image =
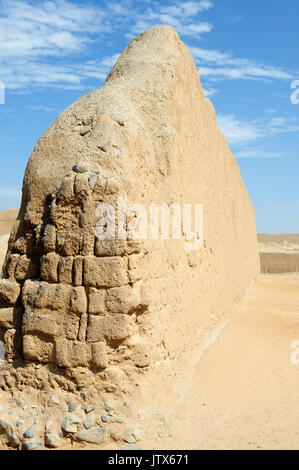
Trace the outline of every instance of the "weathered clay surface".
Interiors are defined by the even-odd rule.
[[[204,96],[196,68],[189,52],[172,27],[160,26],[143,33],[127,47],[110,73],[104,87],[85,96],[68,108],[41,137],[29,161],[24,180],[22,205],[19,218],[12,231],[0,286],[0,338],[5,344],[7,361],[12,361],[17,358],[54,365],[68,369],[83,367],[101,371],[117,362],[119,368],[128,364],[141,368],[165,359],[174,360],[184,351],[193,347],[189,340],[190,331],[195,342],[228,311],[259,272],[259,261],[253,210],[234,158],[217,126],[213,106]],[[126,196],[128,203],[151,204],[204,204],[204,247],[197,252],[185,251],[184,240],[145,240],[138,243],[125,240],[99,241],[95,235],[97,204],[104,202],[116,207],[119,196]],[[114,358],[122,346],[124,352],[120,360]]]

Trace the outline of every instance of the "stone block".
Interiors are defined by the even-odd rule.
[[[94,314],[105,314],[106,309],[105,308],[105,302],[106,290],[102,289],[99,290],[91,287],[90,289],[89,287],[89,313]]]
[[[108,367],[108,358],[107,354],[106,345],[104,342],[97,342],[92,344],[92,361],[95,368],[103,369]]]
[[[78,314],[82,314],[87,312],[87,299],[86,295],[85,288],[81,286],[82,287],[76,287],[72,289],[71,293],[70,304],[70,310]]]
[[[115,257],[99,258],[92,256],[84,258],[84,282],[86,286],[99,288],[104,287],[112,288],[113,287],[117,287],[128,284],[127,263],[127,259],[124,257]]]
[[[43,244],[44,250],[46,253],[51,252],[55,252],[56,248],[56,228],[54,225],[48,224],[45,229],[43,239]]]
[[[36,335],[26,334],[23,337],[23,355],[26,360],[31,360],[40,362],[45,363],[54,362],[54,345],[52,341],[47,341],[44,337],[40,338]]]
[[[126,314],[131,313],[137,309],[141,302],[140,290],[136,287],[133,288],[129,285],[120,287],[107,290],[106,303],[107,310],[111,313],[119,313]]]
[[[41,279],[48,282],[53,283],[57,283],[58,281],[58,266],[60,258],[56,253],[50,253],[41,257]]]
[[[77,286],[82,286],[83,284],[83,257],[78,256],[74,258],[73,268],[74,276],[73,274],[74,280],[74,285]]]
[[[0,303],[2,307],[6,307],[13,306],[16,302],[19,296],[20,292],[20,287],[18,283],[11,279],[0,279]]]
[[[21,255],[19,259],[15,270],[15,278],[20,281],[21,281],[32,278],[37,277],[39,273],[38,265],[37,264],[34,260],[29,258],[25,255]]]
[[[72,285],[73,277],[73,257],[61,257],[59,262],[58,269],[58,275],[59,281],[60,283],[65,284]]]
[[[98,316],[90,315],[88,328],[87,339],[90,342],[102,342],[106,339],[108,342],[116,342],[121,341],[129,337],[132,333],[132,326],[129,315]]]

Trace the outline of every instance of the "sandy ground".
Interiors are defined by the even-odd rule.
[[[186,390],[177,390],[181,397],[173,403],[168,403],[164,410],[170,425],[169,431],[174,435],[143,443],[143,447],[175,449],[299,449],[299,367],[291,363],[291,343],[299,338],[299,278],[288,276],[263,276],[252,288],[233,313],[231,320],[215,342],[205,351],[195,367],[191,376],[185,378]]]
[[[10,210],[6,210],[0,211],[0,236],[10,233],[12,227],[17,217],[19,209],[8,209]]]
[[[258,241],[261,243],[281,243],[286,242],[292,244],[299,245],[299,234],[258,234]]]

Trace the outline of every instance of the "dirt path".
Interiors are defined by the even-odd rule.
[[[263,276],[251,289],[249,293],[239,305],[230,322],[213,345],[205,352],[195,368],[190,388],[183,399],[177,401],[170,412],[165,408],[173,435],[147,442],[144,448],[193,449],[299,449],[299,367],[292,364],[290,358],[292,352],[290,344],[299,338],[299,277],[281,276]]]

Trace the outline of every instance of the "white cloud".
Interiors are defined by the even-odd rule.
[[[26,106],[26,109],[28,109],[32,111],[36,111],[53,112],[54,110],[54,109],[50,107],[46,106],[43,106],[34,105],[30,106]]]
[[[65,0],[39,1],[2,0],[1,4],[0,25],[0,55],[1,59],[16,57],[38,57],[64,55],[77,51],[81,51],[91,40],[90,35],[113,31],[105,13],[102,9],[75,3]]]
[[[216,95],[216,94],[220,91],[214,88],[204,88],[203,91],[204,91],[204,95],[209,98]]]
[[[249,158],[279,158],[294,157],[295,155],[289,151],[272,151],[268,149],[262,148],[251,148],[244,150],[235,152],[235,155],[237,159]]]
[[[243,122],[238,119],[233,115],[223,115],[219,114],[217,117],[217,121],[218,125],[230,144],[252,141],[257,139],[263,136],[259,127],[255,124],[247,122]]]
[[[83,2],[79,3],[69,0],[0,0],[0,77],[8,89],[27,91],[34,87],[52,87],[83,90],[90,89],[92,79],[103,81],[118,56],[99,59],[92,61],[83,61],[82,56],[93,43],[113,35],[116,30],[131,38],[156,24],[169,24],[175,27],[181,35],[197,39],[212,30],[213,25],[205,21],[200,21],[198,16],[214,7],[210,0],[174,2],[167,5],[145,0],[133,4],[128,0],[121,2],[99,2],[99,6],[94,2],[90,4]],[[195,47],[190,47],[191,51],[196,61],[200,62],[200,74],[204,81],[207,96],[212,96],[218,93],[213,83],[225,79],[248,79],[252,80],[291,79],[291,74],[276,67],[259,64],[252,60],[235,58],[229,53]],[[80,62],[71,59],[80,55]],[[127,35],[124,31],[131,31]]]
[[[130,1],[118,2],[100,2],[98,7],[96,3],[78,2],[67,0],[0,0],[0,78],[5,84],[7,89],[28,91],[34,87],[52,87],[83,90],[88,88],[92,78],[102,82],[117,59],[118,55],[87,62],[70,60],[74,57],[82,56],[94,42],[112,36],[114,31],[130,31],[135,35],[154,25],[164,23],[171,24],[182,34],[198,38],[202,34],[213,29],[209,23],[198,21],[197,15],[213,7],[209,0],[176,2],[168,6],[153,2],[144,1],[132,6]]]
[[[7,89],[20,90],[29,90],[35,87],[62,87],[68,89],[84,89],[88,87],[83,82],[88,79],[93,78],[104,80],[115,58],[105,58],[94,62],[72,63],[68,60],[74,54],[83,53],[95,38],[99,38],[104,34],[111,33],[113,29],[109,21],[109,17],[103,8],[96,7],[82,3],[76,3],[65,0],[37,1],[24,0],[0,0],[1,11],[0,16],[0,77]]]
[[[226,79],[234,79],[267,80],[271,79],[286,80],[291,80],[294,76],[290,73],[285,71],[280,68],[258,63],[253,60],[241,58],[235,58],[229,53],[225,53],[215,50],[209,50],[196,47],[190,47],[190,50],[197,64],[200,64],[200,73],[201,77],[206,77],[210,80],[216,81]]]
[[[238,119],[234,114],[227,115],[217,114],[217,123],[230,144],[242,144],[257,140],[257,139],[283,133],[295,132],[299,132],[299,121],[295,118],[289,118],[281,117],[273,118],[269,120],[265,119],[261,119],[253,121],[247,121]],[[243,152],[243,158],[245,155]]]
[[[208,10],[213,7],[213,3],[207,0],[203,0],[198,2],[174,2],[174,4],[166,6],[162,6],[153,2],[152,6],[141,13],[136,11],[134,14],[134,21],[130,29],[130,33],[126,36],[131,38],[135,35],[140,33],[154,25],[161,24],[167,24],[174,27],[181,35],[198,38],[204,33],[208,33],[213,29],[213,25],[207,22],[198,21],[197,15],[202,12]]]
[[[89,79],[96,79],[99,83],[105,80],[109,71],[117,60],[119,53],[110,57],[104,57],[100,60],[90,61],[83,63],[72,64],[65,62],[59,64],[45,63],[41,62],[20,60],[11,62],[9,65],[4,65],[1,70],[1,78],[4,82],[7,89],[19,90],[20,89],[30,90],[37,86],[40,87],[51,87],[78,90],[82,90],[87,89],[86,81]]]

